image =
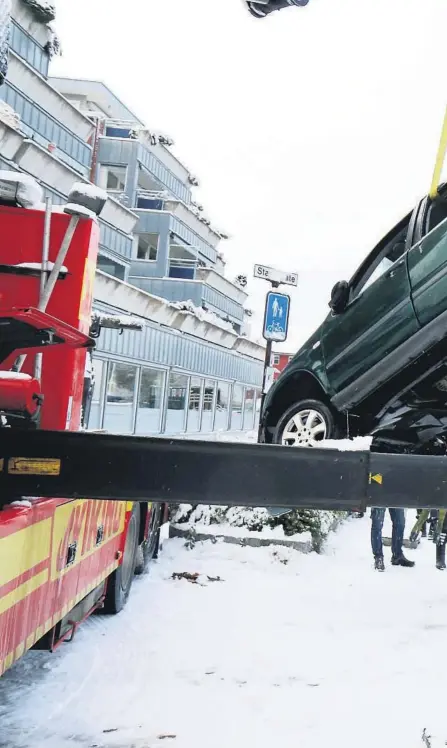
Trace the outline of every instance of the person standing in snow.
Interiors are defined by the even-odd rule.
[[[402,548],[405,528],[405,513],[404,509],[394,508],[390,508],[389,511],[392,523],[392,557],[391,562],[393,566],[414,567],[415,563],[404,556]],[[374,568],[379,571],[385,571],[383,552],[382,532],[385,514],[385,508],[371,508],[371,544],[374,557]]]
[[[446,570],[446,562],[445,558],[447,534],[447,510],[444,509],[437,512],[428,510],[422,510],[419,515],[415,524],[410,534],[410,540],[417,541],[419,535],[422,531],[424,525],[428,520],[432,521],[432,515],[436,513],[436,519],[433,528],[433,533],[430,529],[429,535],[433,538],[433,541],[436,545],[436,560],[435,564],[437,569],[442,570]]]

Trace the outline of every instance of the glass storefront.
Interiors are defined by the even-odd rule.
[[[205,380],[203,397],[202,418],[201,428],[202,432],[209,433],[214,430],[214,412],[217,390],[217,382],[214,380],[209,380]]]
[[[257,424],[261,400],[260,390],[246,385],[154,368],[96,358],[93,360],[94,386],[88,425],[88,429],[102,429],[114,433],[149,435],[164,433],[169,434],[194,433],[210,433],[214,431],[251,431]]]
[[[214,430],[219,431],[228,429],[229,423],[229,410],[230,388],[230,383],[219,381],[217,385],[217,393],[215,417]]]
[[[233,389],[231,405],[231,417],[230,430],[242,430],[242,422],[244,398],[244,389],[242,385],[234,384]]]
[[[169,377],[167,396],[166,424],[165,429],[166,433],[182,433],[185,429],[186,410],[188,395],[188,386],[189,376],[172,372]]]
[[[161,426],[161,422],[165,381],[165,371],[146,368],[142,368],[139,392],[135,434],[136,433],[141,435],[159,433]]]
[[[137,367],[127,364],[119,362],[110,362],[108,368],[106,399],[104,418],[104,429],[113,433],[133,433],[133,418],[135,395],[135,390]]]
[[[244,400],[243,423],[242,427],[244,431],[248,431],[253,429],[254,423],[255,406],[256,396],[256,390],[253,388],[245,387]]]
[[[105,362],[100,359],[94,359],[93,362],[94,384],[92,399],[89,416],[88,425],[89,429],[99,429],[101,424],[101,408],[103,388],[103,382],[105,367]]]
[[[189,390],[189,404],[188,409],[187,432],[196,432],[200,430],[200,420],[202,409],[203,385],[203,379],[201,378],[192,376],[190,379]]]

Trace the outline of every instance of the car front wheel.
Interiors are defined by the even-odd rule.
[[[285,446],[318,447],[321,442],[327,439],[335,439],[338,435],[334,416],[328,407],[320,401],[311,399],[298,402],[291,406],[281,417],[277,425],[275,437],[275,443]]]

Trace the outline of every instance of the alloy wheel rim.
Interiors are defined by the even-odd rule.
[[[327,435],[327,425],[323,415],[315,409],[303,409],[294,414],[287,423],[283,431],[281,439],[282,445],[287,446],[316,447],[321,442],[325,440]]]

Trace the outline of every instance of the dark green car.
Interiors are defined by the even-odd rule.
[[[329,304],[331,311],[320,327],[296,354],[266,395],[261,413],[260,441],[295,446],[315,446],[323,439],[370,433],[381,416],[395,403],[409,397],[435,401],[437,408],[447,408],[447,222],[447,185],[442,185],[435,200],[427,197],[382,239],[362,263],[349,282],[341,281],[333,288]]]

